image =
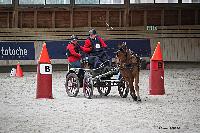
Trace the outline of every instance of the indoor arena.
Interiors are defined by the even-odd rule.
[[[200,128],[200,9],[200,0],[0,0],[0,133],[122,133],[200,133]]]

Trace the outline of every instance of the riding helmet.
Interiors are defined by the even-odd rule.
[[[97,33],[95,29],[91,29],[90,31],[89,29],[89,35],[96,35]]]
[[[73,34],[71,37],[71,40],[74,41],[78,40],[78,37],[77,36]]]

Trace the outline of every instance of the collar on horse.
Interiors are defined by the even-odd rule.
[[[119,65],[119,69],[123,70],[121,69],[127,69],[131,70],[138,64],[136,63],[123,63]]]

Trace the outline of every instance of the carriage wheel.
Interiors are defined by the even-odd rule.
[[[91,99],[93,95],[93,83],[90,77],[86,76],[84,76],[83,83],[83,88],[84,96],[89,99]]]
[[[78,78],[76,74],[74,73],[70,73],[68,76],[67,74],[65,86],[66,87],[66,91],[68,95],[68,96],[72,97],[76,97],[79,91],[80,86]]]
[[[99,95],[106,96],[110,93],[111,89],[111,87],[110,82],[104,82],[99,84],[101,85],[98,87],[97,86],[98,92],[101,94]],[[102,85],[104,86],[101,86]],[[105,88],[105,86],[106,86],[106,87]]]
[[[127,97],[129,92],[129,88],[127,87],[126,83],[122,78],[118,87],[118,89],[119,93],[122,98],[126,98]]]

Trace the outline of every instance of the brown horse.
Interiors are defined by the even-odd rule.
[[[127,84],[127,85],[130,89],[130,95],[132,96],[133,100],[137,101],[141,101],[139,93],[139,84],[138,86],[139,80],[140,63],[140,59],[134,52],[127,48],[127,47],[126,43],[121,43],[123,44],[118,45],[119,50],[117,51],[116,56],[116,63],[118,64],[119,68],[119,70],[122,76]],[[133,83],[134,81],[134,85],[133,87]],[[135,90],[134,88],[135,85]],[[136,90],[136,94],[135,92]]]

